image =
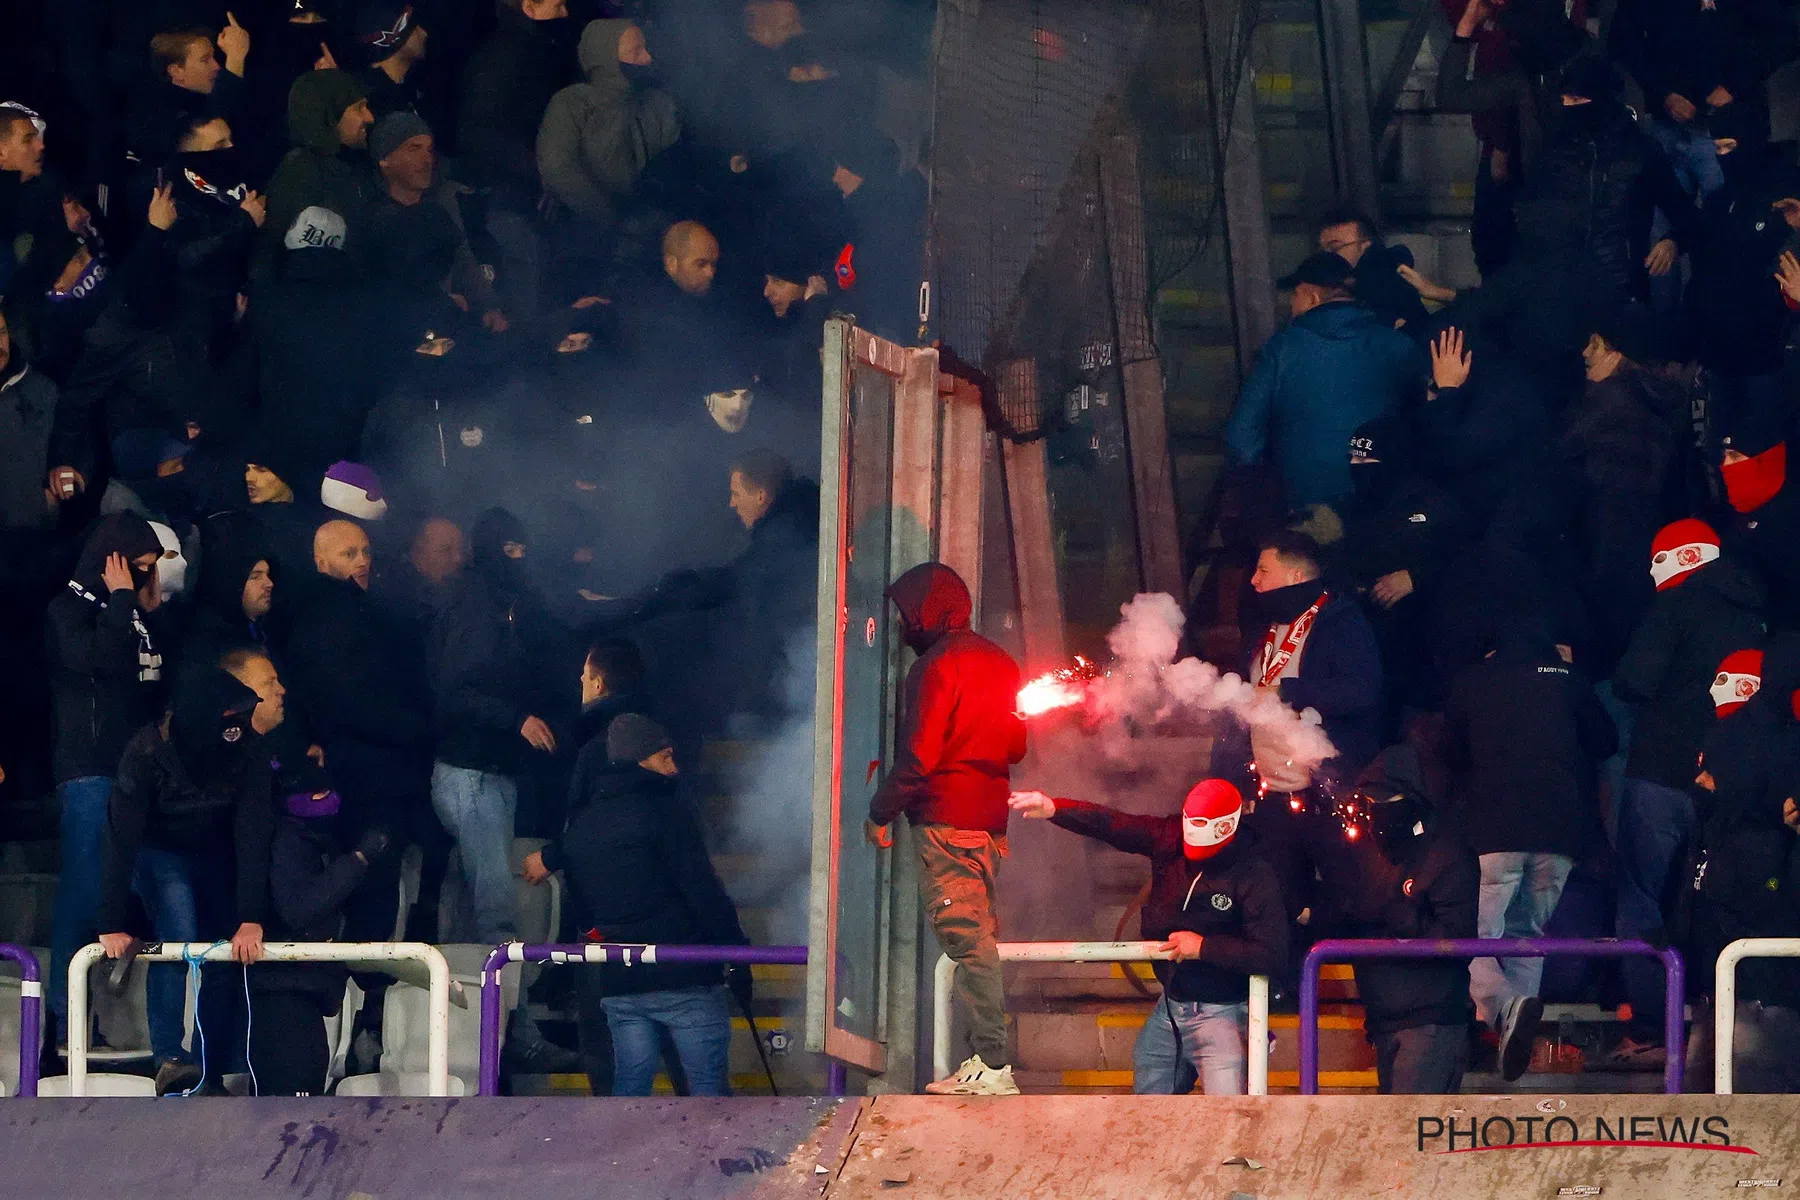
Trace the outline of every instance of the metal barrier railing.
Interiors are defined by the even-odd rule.
[[[513,942],[493,948],[483,966],[480,1020],[480,1066],[477,1096],[499,1095],[500,1073],[501,996],[500,973],[508,963],[565,963],[588,964],[613,963],[629,967],[676,963],[805,965],[808,955],[806,946],[666,945],[605,943],[533,944]],[[843,1063],[833,1060],[828,1065],[828,1095],[844,1095],[846,1081]]]
[[[264,943],[261,962],[331,962],[399,974],[394,964],[414,961],[425,964],[429,991],[427,1095],[440,1098],[449,1095],[449,1017],[451,973],[446,960],[436,947],[422,943],[396,942],[354,943],[273,943]],[[88,1013],[88,977],[91,966],[105,955],[100,943],[92,943],[76,951],[70,963],[68,985],[68,1057],[69,1095],[77,1097],[86,1095],[89,1026]],[[143,945],[136,956],[140,962],[173,963],[195,960],[206,963],[231,961],[230,944],[150,942]]]
[[[18,1096],[35,1097],[38,1092],[43,1001],[41,973],[37,958],[30,948],[8,943],[0,943],[0,960],[10,961],[18,966],[21,977],[18,1085]]]
[[[1664,963],[1666,979],[1665,1044],[1670,1048],[1665,1065],[1664,1091],[1673,1095],[1681,1092],[1685,977],[1683,961],[1678,951],[1635,940],[1556,938],[1520,938],[1516,939],[1326,939],[1315,944],[1305,957],[1300,976],[1300,1092],[1310,1095],[1318,1092],[1318,976],[1321,963],[1364,959],[1514,957],[1656,957]]]
[[[1002,962],[1103,962],[1126,963],[1172,959],[1172,955],[1160,949],[1162,943],[1149,941],[1129,942],[1018,942],[997,944]],[[1269,992],[1266,976],[1249,976],[1247,1039],[1247,1090],[1250,1095],[1267,1095],[1268,1068]],[[950,1013],[955,964],[948,956],[940,956],[935,968],[933,996],[933,1063],[935,1079],[945,1079],[953,1069]]]
[[[1714,1005],[1714,1094],[1733,1094],[1733,1046],[1735,1031],[1736,975],[1738,963],[1747,958],[1783,958],[1800,957],[1800,938],[1770,938],[1739,939],[1728,944],[1720,953],[1715,968]],[[1670,1052],[1673,1057],[1677,1043],[1669,1041]]]

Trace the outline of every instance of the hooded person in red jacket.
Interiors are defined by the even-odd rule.
[[[1006,850],[1010,766],[1024,759],[1026,727],[1015,711],[1020,683],[1019,667],[1004,650],[971,630],[972,601],[966,583],[949,567],[925,562],[894,580],[887,593],[900,615],[904,641],[918,656],[906,676],[896,762],[872,800],[866,833],[877,847],[892,846],[891,821],[904,812],[917,833],[922,904],[944,953],[957,963],[956,989],[970,1020],[970,1056],[952,1076],[926,1086],[931,1094],[1017,1095],[1010,1068],[995,913],[995,872]]]

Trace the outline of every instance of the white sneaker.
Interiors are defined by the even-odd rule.
[[[936,1095],[983,1096],[1011,1096],[1020,1094],[1009,1065],[997,1069],[988,1067],[978,1054],[965,1061],[952,1076],[925,1085],[925,1093]]]

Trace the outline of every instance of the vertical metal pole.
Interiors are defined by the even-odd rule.
[[[1253,1096],[1266,1096],[1268,1092],[1269,1032],[1269,981],[1266,975],[1251,975],[1249,981],[1247,1035],[1248,1070],[1247,1093]]]
[[[89,1021],[88,1002],[88,977],[91,966],[104,953],[99,943],[91,943],[74,952],[68,971],[68,1024],[67,1061],[70,1096],[78,1097],[87,1095]]]
[[[1231,110],[1220,156],[1224,193],[1224,217],[1231,288],[1237,368],[1240,380],[1248,374],[1259,349],[1276,330],[1275,289],[1265,187],[1256,113],[1254,71],[1247,59],[1233,67],[1237,81],[1230,97]]]
[[[1371,120],[1371,93],[1363,19],[1358,0],[1319,0],[1318,24],[1324,74],[1325,96],[1338,194],[1375,220],[1379,220],[1379,185]]]
[[[42,976],[35,954],[27,947],[0,943],[0,958],[14,962],[21,970],[18,1093],[20,1097],[36,1097],[38,1089],[41,1045],[43,998]]]
[[[1665,948],[1659,953],[1665,968],[1665,1093],[1680,1094],[1682,1090],[1685,1053],[1683,1011],[1685,999],[1685,973],[1683,960],[1679,952],[1672,948]]]
[[[1319,950],[1316,946],[1303,960],[1300,976],[1299,1028],[1299,1065],[1301,1094],[1313,1095],[1318,1093],[1318,998],[1319,968],[1322,960]]]
[[[495,1096],[499,1094],[500,1071],[501,972],[509,959],[509,946],[498,946],[491,951],[483,966],[481,982],[479,1068],[477,1096]]]
[[[827,1095],[833,1097],[843,1097],[847,1091],[847,1070],[845,1065],[841,1060],[829,1059],[827,1069]]]
[[[1735,942],[1724,948],[1717,961],[1715,972],[1714,1011],[1714,1094],[1733,1095],[1733,1085],[1736,985],[1737,966],[1741,958],[1742,942]],[[1673,1055],[1673,1045],[1667,1045],[1666,1052]]]

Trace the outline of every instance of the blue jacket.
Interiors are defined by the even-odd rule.
[[[1224,435],[1234,465],[1255,465],[1272,456],[1281,473],[1290,506],[1339,500],[1353,490],[1348,465],[1348,441],[1357,427],[1391,409],[1422,381],[1424,364],[1411,340],[1386,325],[1369,310],[1348,301],[1316,306],[1267,341],[1240,393]]]

